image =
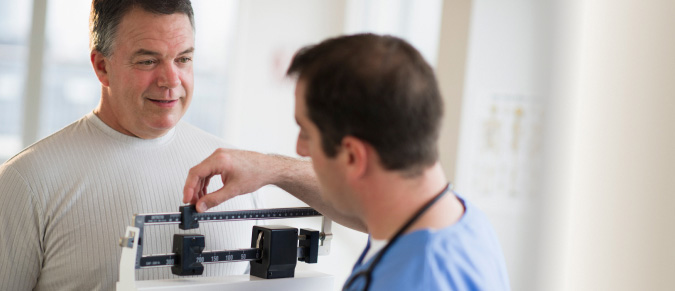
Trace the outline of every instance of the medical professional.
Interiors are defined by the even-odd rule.
[[[502,252],[495,233],[485,215],[474,205],[454,192],[438,160],[438,142],[443,106],[434,72],[418,51],[405,41],[396,37],[362,34],[333,38],[299,50],[290,64],[287,74],[297,78],[295,93],[295,117],[300,129],[297,141],[297,153],[310,158],[316,176],[304,172],[300,161],[283,160],[279,157],[250,153],[249,161],[259,159],[261,165],[285,164],[290,174],[305,175],[307,180],[317,179],[321,189],[299,189],[297,177],[295,191],[289,191],[334,219],[369,233],[369,242],[344,285],[346,290],[510,290],[509,282]],[[184,202],[196,203],[201,210],[247,191],[237,189],[267,184],[284,184],[272,173],[282,167],[245,168],[229,166],[237,163],[228,158],[230,152],[221,149],[190,170],[184,190]],[[226,186],[210,194],[205,187],[210,179],[219,174]]]

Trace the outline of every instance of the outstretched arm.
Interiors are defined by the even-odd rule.
[[[184,189],[183,203],[196,204],[198,212],[203,212],[236,196],[253,192],[266,185],[271,184],[279,187],[335,221],[353,229],[366,232],[366,227],[358,218],[347,216],[337,211],[322,199],[319,185],[310,162],[284,156],[263,154],[255,152],[220,148],[201,163],[190,169]],[[222,180],[223,187],[211,193],[207,193],[207,187],[211,178],[219,175]]]

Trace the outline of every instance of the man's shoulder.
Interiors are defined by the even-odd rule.
[[[403,282],[415,279],[417,285],[409,285],[415,290],[509,290],[508,282],[503,255],[496,238],[489,224],[485,225],[482,219],[473,219],[472,215],[480,215],[476,212],[454,225],[438,230],[432,230],[428,229],[416,231],[402,237],[391,249],[381,267],[383,272],[394,275]],[[467,209],[471,211],[470,205]]]
[[[427,282],[438,282],[432,278],[438,276],[448,276],[448,281],[452,286],[451,290],[510,290],[509,282],[502,250],[495,232],[487,216],[474,205],[458,195],[465,207],[465,213],[457,224],[437,231],[430,231],[425,247],[424,264],[427,269],[425,276],[432,276]]]
[[[389,290],[509,290],[509,284],[501,253],[496,254],[489,249],[485,254],[482,246],[467,245],[468,241],[461,242],[463,236],[456,234],[450,234],[439,232],[420,232],[406,240],[399,241],[399,247],[392,248],[380,265],[376,267],[374,277],[379,278],[390,278],[385,280],[375,280],[376,289]]]
[[[458,264],[475,265],[478,261],[486,264],[499,263],[503,263],[503,255],[498,237],[487,216],[479,209],[474,205],[465,199],[458,196],[465,208],[465,212],[457,223],[451,226],[441,229],[427,232],[424,243],[427,257],[434,260],[443,261],[450,257],[455,258],[451,261]]]
[[[87,134],[85,129],[86,117],[80,119],[53,133],[28,146],[12,157],[5,162],[6,165],[13,165],[14,168],[21,168],[22,165],[35,163],[42,159],[49,157],[58,157],[66,152],[75,150],[74,145],[77,145],[82,136]]]

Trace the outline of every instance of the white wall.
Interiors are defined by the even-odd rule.
[[[488,215],[498,234],[504,253],[513,290],[533,290],[532,275],[537,269],[534,250],[537,245],[538,238],[536,225],[539,202],[544,193],[537,190],[543,153],[545,105],[548,98],[546,85],[550,66],[550,54],[548,40],[551,26],[548,20],[553,13],[541,0],[514,0],[510,1],[474,0],[471,12],[468,48],[462,105],[455,185],[458,193],[473,202]]]
[[[558,108],[557,128],[563,133],[551,152],[548,181],[558,180],[562,190],[548,189],[566,198],[557,200],[560,215],[554,225],[563,226],[549,236],[561,238],[550,261],[559,265],[555,273],[546,275],[550,280],[540,285],[540,290],[675,290],[675,160],[675,49],[675,36],[672,29],[675,25],[675,1],[584,1],[578,0],[566,4],[567,12],[561,16],[564,22],[572,25],[567,28],[568,43],[560,43],[568,52],[563,58],[566,64],[559,72],[563,77],[556,79],[556,88],[566,88],[559,97],[568,101]]]
[[[456,187],[476,201],[490,216],[502,241],[514,290],[675,290],[675,139],[675,35],[671,32],[675,24],[675,1],[618,1],[516,0],[510,1],[474,0],[473,4]]]

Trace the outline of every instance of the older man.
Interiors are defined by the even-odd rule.
[[[179,196],[189,167],[197,163],[216,148],[228,147],[223,141],[180,120],[189,106],[193,91],[194,20],[190,1],[96,0],[92,2],[91,21],[91,63],[101,84],[100,104],[91,113],[63,129],[25,149],[0,167],[0,290],[112,290],[117,279],[120,249],[117,243],[134,213],[177,211],[180,205]],[[250,221],[224,224],[205,224],[199,229],[207,238],[207,247],[211,249],[228,249],[245,247],[249,245]],[[171,235],[177,231],[177,227],[153,227],[145,229],[145,252],[166,253],[171,251]],[[247,268],[247,263],[214,264],[205,269],[205,275],[244,274]],[[239,197],[219,206],[219,210],[256,208],[256,200],[251,197]],[[171,277],[169,268],[137,271],[138,279],[158,279]]]

